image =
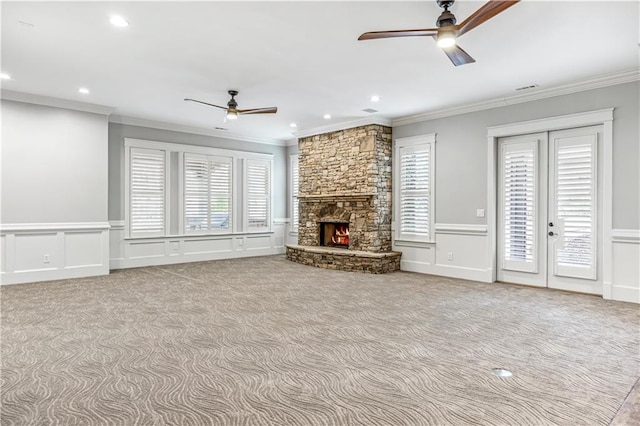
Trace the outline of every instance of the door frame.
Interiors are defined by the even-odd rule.
[[[488,175],[487,182],[487,251],[489,255],[489,270],[492,282],[496,282],[498,265],[497,252],[497,197],[498,175],[498,138],[514,136],[597,125],[603,125],[602,156],[602,232],[603,238],[598,243],[598,249],[602,256],[602,277],[603,299],[612,299],[612,245],[611,236],[612,232],[613,156],[613,116],[614,108],[598,110],[513,123],[488,127],[487,132],[488,149],[487,168]]]

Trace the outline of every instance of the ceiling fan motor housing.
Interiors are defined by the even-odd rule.
[[[455,0],[437,0],[437,4],[441,7],[445,9],[442,13],[438,18],[435,25],[439,28],[443,27],[452,26],[456,24],[456,19],[452,12],[447,9],[452,6]]]
[[[231,109],[236,109],[237,107],[237,103],[234,98],[237,94],[238,96],[238,91],[234,90],[229,90],[228,92],[230,96],[231,94],[231,99],[227,104],[227,106]]]

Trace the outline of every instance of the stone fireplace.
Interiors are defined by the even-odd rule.
[[[287,257],[291,260],[324,268],[380,273],[399,269],[400,253],[391,251],[391,202],[392,198],[391,161],[391,128],[379,125],[369,125],[299,139],[298,161],[299,185],[299,208],[298,245],[287,246]]]

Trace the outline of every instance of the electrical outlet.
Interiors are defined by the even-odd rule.
[[[453,253],[451,252],[449,252],[447,256],[447,260],[449,261],[453,261]]]
[[[483,209],[478,209],[477,208],[476,217],[481,218],[485,217],[485,210]]]
[[[45,254],[44,257],[43,262],[46,264],[50,263],[50,256],[49,254]]]

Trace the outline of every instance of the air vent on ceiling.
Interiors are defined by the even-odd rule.
[[[362,110],[362,111],[369,113],[375,113],[379,111],[371,108],[367,108]]]
[[[539,87],[539,85],[538,84],[534,84],[532,85],[524,86],[516,88],[515,90],[518,91],[528,90]]]

